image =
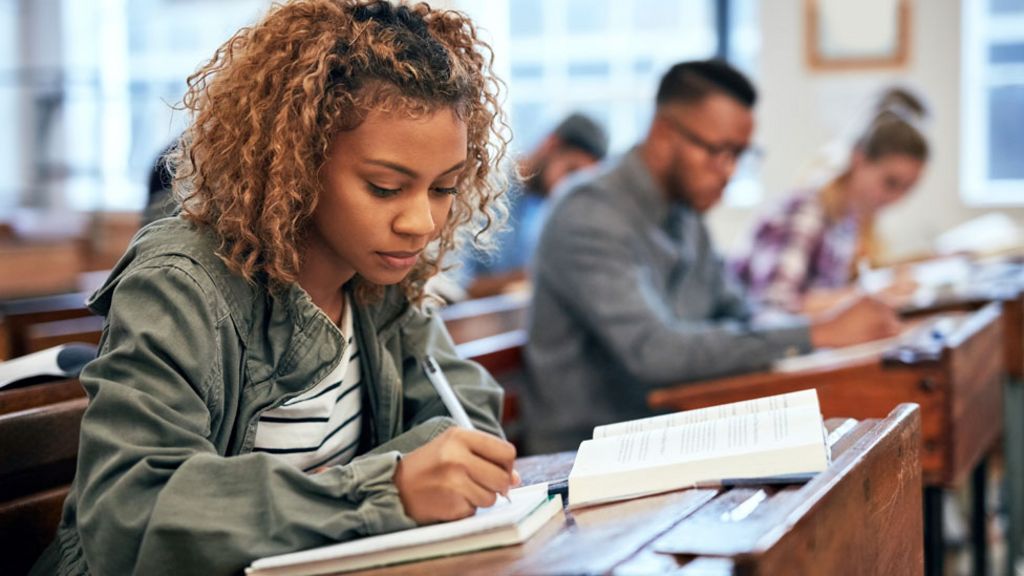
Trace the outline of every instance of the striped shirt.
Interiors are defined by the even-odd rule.
[[[338,366],[315,386],[278,407],[264,411],[259,418],[254,451],[271,453],[308,473],[325,466],[346,464],[352,459],[359,445],[361,429],[362,400],[360,388],[361,373],[359,355],[354,335],[351,305],[346,296],[345,312],[341,324],[341,331],[347,343]]]

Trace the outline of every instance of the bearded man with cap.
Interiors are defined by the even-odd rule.
[[[607,154],[608,137],[605,131],[596,121],[580,113],[573,113],[567,117],[529,153],[521,157],[516,164],[522,183],[509,191],[509,217],[505,228],[495,236],[496,252],[487,254],[475,251],[466,255],[459,274],[468,297],[475,298],[494,295],[527,287],[527,270],[534,253],[551,194],[567,176],[600,162]]]

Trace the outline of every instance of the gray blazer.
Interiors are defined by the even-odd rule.
[[[535,290],[529,320],[529,341],[526,353],[531,376],[523,396],[529,450],[543,452],[576,448],[580,441],[590,437],[593,426],[650,415],[645,403],[646,392],[655,387],[755,370],[786,354],[807,351],[811,347],[805,318],[776,318],[770,325],[753,319],[741,295],[729,285],[701,215],[678,202],[668,202],[635,149],[574,186],[555,205],[543,231],[535,259]]]

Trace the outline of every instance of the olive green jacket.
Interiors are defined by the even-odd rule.
[[[256,558],[412,527],[415,523],[406,516],[392,479],[399,455],[419,447],[454,424],[416,361],[424,352],[435,356],[477,428],[500,436],[501,389],[479,365],[459,359],[440,319],[415,308],[393,287],[379,304],[353,306],[362,367],[364,420],[362,454],[348,464],[310,476],[269,454],[252,452],[258,416],[315,385],[333,369],[346,346],[339,330],[297,285],[275,296],[231,273],[214,253],[214,240],[178,218],[160,220],[140,232],[103,287],[92,296],[88,305],[107,319],[98,357],[80,375],[90,400],[82,425],[77,473],[55,541],[33,569],[38,574],[236,574]]]

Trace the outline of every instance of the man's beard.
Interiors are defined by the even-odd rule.
[[[524,184],[527,189],[541,196],[545,196],[549,193],[544,184],[545,179],[544,178],[548,165],[546,161],[540,163],[536,170],[535,170],[524,179]]]

